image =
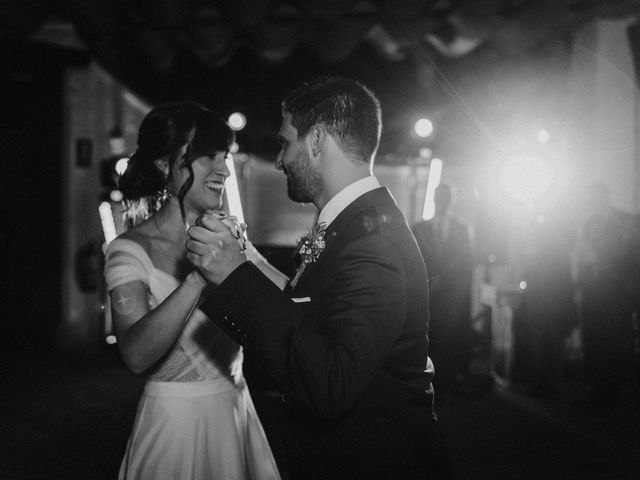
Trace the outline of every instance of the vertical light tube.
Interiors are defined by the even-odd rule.
[[[105,201],[99,205],[99,211],[101,222],[103,232],[105,240],[105,248],[117,235],[116,228],[111,207],[110,203]]]
[[[430,161],[429,171],[422,216],[423,220],[430,220],[435,214],[434,196],[435,190],[440,183],[442,174],[443,164],[442,159],[435,158]]]
[[[233,155],[229,154],[226,159],[226,164],[229,170],[230,174],[225,183],[225,191],[230,215],[237,217],[238,221],[242,223],[245,222],[239,189],[239,185],[237,177]]]
[[[102,246],[102,253],[106,253],[107,245],[117,236],[117,232],[110,203],[105,201],[100,204],[98,208],[104,237],[105,241]],[[111,334],[113,329],[109,294],[105,295],[104,298],[102,307],[104,312],[103,328],[106,337],[105,340],[108,344],[114,344],[117,342],[115,335]]]

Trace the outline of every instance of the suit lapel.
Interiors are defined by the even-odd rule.
[[[325,237],[325,247],[323,251],[316,262],[308,264],[298,283],[303,282],[318,266],[325,259],[330,256],[331,249],[337,244],[339,239],[346,229],[357,216],[361,215],[364,210],[376,205],[395,205],[395,201],[386,187],[379,187],[360,196],[344,209],[327,227]]]

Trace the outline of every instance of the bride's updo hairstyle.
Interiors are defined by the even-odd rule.
[[[193,184],[193,172],[191,164],[196,158],[205,155],[212,155],[220,151],[228,152],[235,139],[235,133],[224,121],[209,110],[194,102],[179,102],[159,106],[150,111],[143,120],[139,128],[137,150],[130,158],[126,170],[119,180],[119,188],[122,192],[125,209],[125,222],[130,226],[137,224],[159,210],[168,197],[167,186],[173,172],[179,168],[187,167],[190,175],[177,192],[183,217],[184,213],[183,201],[184,197]],[[170,169],[167,176],[156,166],[155,161],[168,156]]]

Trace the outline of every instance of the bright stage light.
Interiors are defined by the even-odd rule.
[[[513,200],[530,205],[548,192],[551,187],[554,177],[553,169],[549,162],[532,153],[519,153],[510,156],[503,164],[498,173],[498,183],[506,195]]]
[[[433,132],[434,128],[433,124],[429,119],[421,118],[415,123],[414,128],[415,133],[419,136],[423,138],[430,136]]]
[[[234,130],[238,131],[243,129],[246,125],[246,117],[242,113],[238,112],[234,112],[229,116],[228,121],[229,126]]]
[[[435,214],[435,206],[434,201],[435,191],[440,182],[442,174],[443,164],[442,159],[435,158],[430,161],[427,185],[422,216],[423,220],[429,220],[433,218]]]

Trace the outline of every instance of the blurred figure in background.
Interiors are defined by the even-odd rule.
[[[633,304],[638,295],[634,290],[638,277],[637,234],[632,216],[614,209],[611,204],[609,188],[600,183],[589,187],[585,204],[587,216],[582,226],[575,255],[576,279],[581,310],[582,331],[586,372],[590,386],[590,406],[600,413],[608,413],[615,407],[624,384],[630,380],[633,367],[633,347],[634,335],[632,323]]]
[[[471,288],[473,266],[470,228],[451,214],[450,208],[454,200],[452,187],[446,184],[439,184],[434,193],[435,213],[433,219],[416,223],[412,228],[425,262],[429,279],[429,297],[430,318],[429,335],[431,348],[429,352],[437,368],[433,384],[449,388],[462,381],[467,373],[468,367],[471,332],[470,322]]]
[[[533,227],[527,235],[523,270],[523,278],[526,282],[525,297],[523,308],[527,320],[518,327],[523,330],[520,338],[526,342],[525,347],[528,353],[524,368],[531,387],[530,394],[536,397],[552,397],[557,394],[561,379],[565,339],[577,325],[577,317],[571,273],[571,254],[575,238],[575,224],[565,216],[549,209],[544,215],[540,214],[535,218]]]

